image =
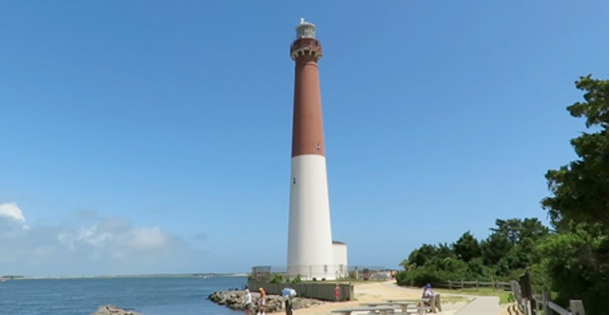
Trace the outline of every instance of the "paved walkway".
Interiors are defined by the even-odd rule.
[[[477,296],[474,301],[471,302],[455,314],[458,315],[495,315],[499,314],[500,309],[499,304],[499,297],[495,296]]]
[[[499,297],[495,296],[479,296],[460,294],[442,293],[442,296],[461,296],[475,299],[459,310],[455,315],[498,315],[500,312]],[[417,289],[401,287],[396,285],[397,284],[385,284],[388,286],[401,289],[405,291],[413,292],[417,293],[421,293],[421,289]]]

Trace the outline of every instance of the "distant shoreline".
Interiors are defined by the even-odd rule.
[[[91,279],[99,279],[122,278],[203,278],[203,279],[215,277],[247,277],[248,273],[195,273],[191,274],[154,274],[132,275],[108,275],[86,276],[18,276],[0,277],[1,282],[19,280],[46,280]]]

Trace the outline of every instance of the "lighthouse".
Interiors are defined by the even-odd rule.
[[[318,61],[322,56],[322,47],[316,36],[316,26],[302,19],[296,29],[296,37],[290,47],[290,56],[295,61],[294,102],[290,189],[290,200],[287,275],[292,278],[299,276],[302,280],[323,279],[332,280],[347,274],[347,262],[346,253],[341,261],[334,260],[337,245],[345,247],[345,243],[337,242],[333,245],[331,226],[327,174],[320,90]]]

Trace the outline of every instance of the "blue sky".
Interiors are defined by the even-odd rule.
[[[608,79],[608,1],[396,1],[390,2],[324,1],[259,3],[230,1],[63,1],[34,2],[0,1],[0,222],[0,274],[47,275],[87,275],[180,272],[244,272],[254,265],[282,266],[286,260],[294,66],[288,52],[299,17],[315,23],[325,53],[319,64],[326,145],[333,237],[349,244],[349,265],[374,265],[394,268],[422,243],[453,242],[468,229],[479,239],[487,237],[495,219],[535,217],[548,221],[538,202],[548,194],[543,173],[576,158],[568,141],[584,130],[584,122],[570,117],[564,107],[582,98],[573,83],[583,74]]]

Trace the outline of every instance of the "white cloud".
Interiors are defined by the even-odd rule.
[[[128,219],[115,217],[105,218],[89,211],[84,219],[81,214],[75,215],[77,226],[41,226],[35,225],[26,229],[22,228],[25,224],[25,217],[15,202],[0,204],[0,269],[5,273],[27,275],[88,275],[111,274],[131,274],[198,271],[197,266],[201,264],[202,253],[192,248],[180,238],[163,231],[159,226],[135,226]]]
[[[169,239],[167,235],[158,227],[153,227],[147,228],[134,229],[131,233],[130,245],[135,249],[142,250],[150,250],[159,249],[164,247],[168,245]]]
[[[12,203],[6,203],[0,204],[0,216],[14,220],[23,223],[25,223],[25,218],[23,214],[15,202],[10,202]]]
[[[30,228],[25,224],[25,218],[22,212],[15,202],[11,202],[9,203],[4,203],[0,204],[0,238],[2,235],[7,236],[14,236],[23,233],[23,230],[26,230]]]

